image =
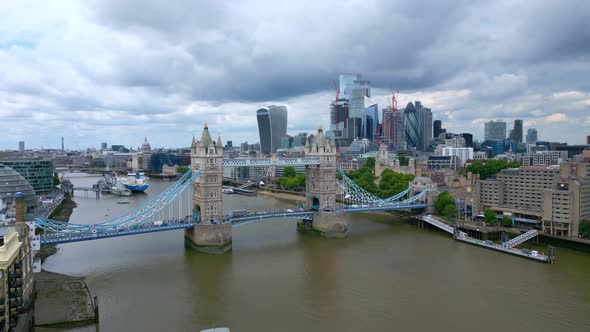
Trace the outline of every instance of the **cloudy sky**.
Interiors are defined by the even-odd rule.
[[[139,146],[145,135],[154,147],[187,146],[193,134],[198,134],[206,120],[214,134],[221,133],[223,140],[258,142],[255,109],[271,104],[286,104],[289,108],[289,132],[312,131],[321,124],[328,127],[329,105],[335,94],[332,82],[341,73],[361,73],[372,82],[374,97],[384,108],[391,88],[400,89],[400,106],[412,100],[421,100],[450,131],[471,131],[481,139],[485,120],[524,118],[526,128],[537,127],[541,139],[581,143],[590,131],[590,1],[322,1],[177,1],[143,0],[48,1],[2,0],[0,6],[0,149],[16,149],[18,140],[25,140],[28,147],[58,147],[63,135],[68,149],[98,147],[101,142]]]

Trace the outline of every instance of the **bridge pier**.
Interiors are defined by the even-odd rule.
[[[226,253],[232,250],[232,224],[195,224],[194,229],[187,229],[185,232],[185,247],[190,248],[203,253],[214,254],[221,254]]]
[[[347,227],[341,214],[333,213],[321,213],[317,212],[313,214],[313,221],[303,220],[299,220],[297,223],[297,227],[298,231],[326,237],[337,238],[343,238],[347,236]]]

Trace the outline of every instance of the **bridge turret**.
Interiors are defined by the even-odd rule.
[[[319,158],[319,165],[306,165],[306,187],[307,197],[306,201],[308,209],[318,210],[328,210],[335,211],[336,185],[336,148],[330,143],[330,139],[326,137],[321,126],[315,136],[312,144],[305,149],[306,156]]]
[[[311,225],[307,225],[303,222],[299,224],[300,229],[312,230],[328,236],[344,236],[347,230],[346,225],[341,220],[340,215],[336,214],[336,194],[337,190],[336,179],[336,148],[334,143],[325,134],[320,126],[311,144],[307,141],[305,149],[306,157],[315,157],[319,159],[319,165],[306,165],[306,209],[318,211],[314,216]]]
[[[187,243],[199,250],[212,253],[225,252],[231,250],[231,225],[223,223],[223,208],[222,185],[223,163],[223,149],[220,136],[216,143],[211,137],[206,123],[199,141],[193,140],[191,147],[191,167],[193,171],[200,170],[200,174],[194,182],[193,213],[196,224],[193,230],[187,230],[186,235]]]

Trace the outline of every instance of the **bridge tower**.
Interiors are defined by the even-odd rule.
[[[311,222],[307,221],[299,221],[298,226],[299,230],[309,231],[330,237],[342,237],[346,235],[347,231],[346,225],[342,219],[342,215],[336,212],[336,194],[337,190],[336,177],[336,148],[334,142],[326,137],[321,126],[317,132],[312,143],[306,142],[305,153],[306,157],[315,157],[319,158],[319,165],[306,165],[306,205],[307,209],[316,211]]]
[[[232,231],[231,224],[223,224],[223,199],[222,195],[223,149],[220,137],[218,137],[217,142],[213,141],[209,132],[207,124],[205,124],[200,141],[193,139],[191,147],[191,168],[194,172],[200,169],[201,173],[194,182],[193,209],[195,224],[194,229],[187,229],[185,235],[185,245],[199,251],[209,253],[224,253],[230,251],[232,246]]]

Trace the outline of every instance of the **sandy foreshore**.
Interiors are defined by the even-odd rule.
[[[275,197],[275,198],[288,200],[295,201],[304,201],[305,197],[302,195],[291,194],[289,193],[274,192],[263,190],[259,190],[258,193],[259,194]]]

